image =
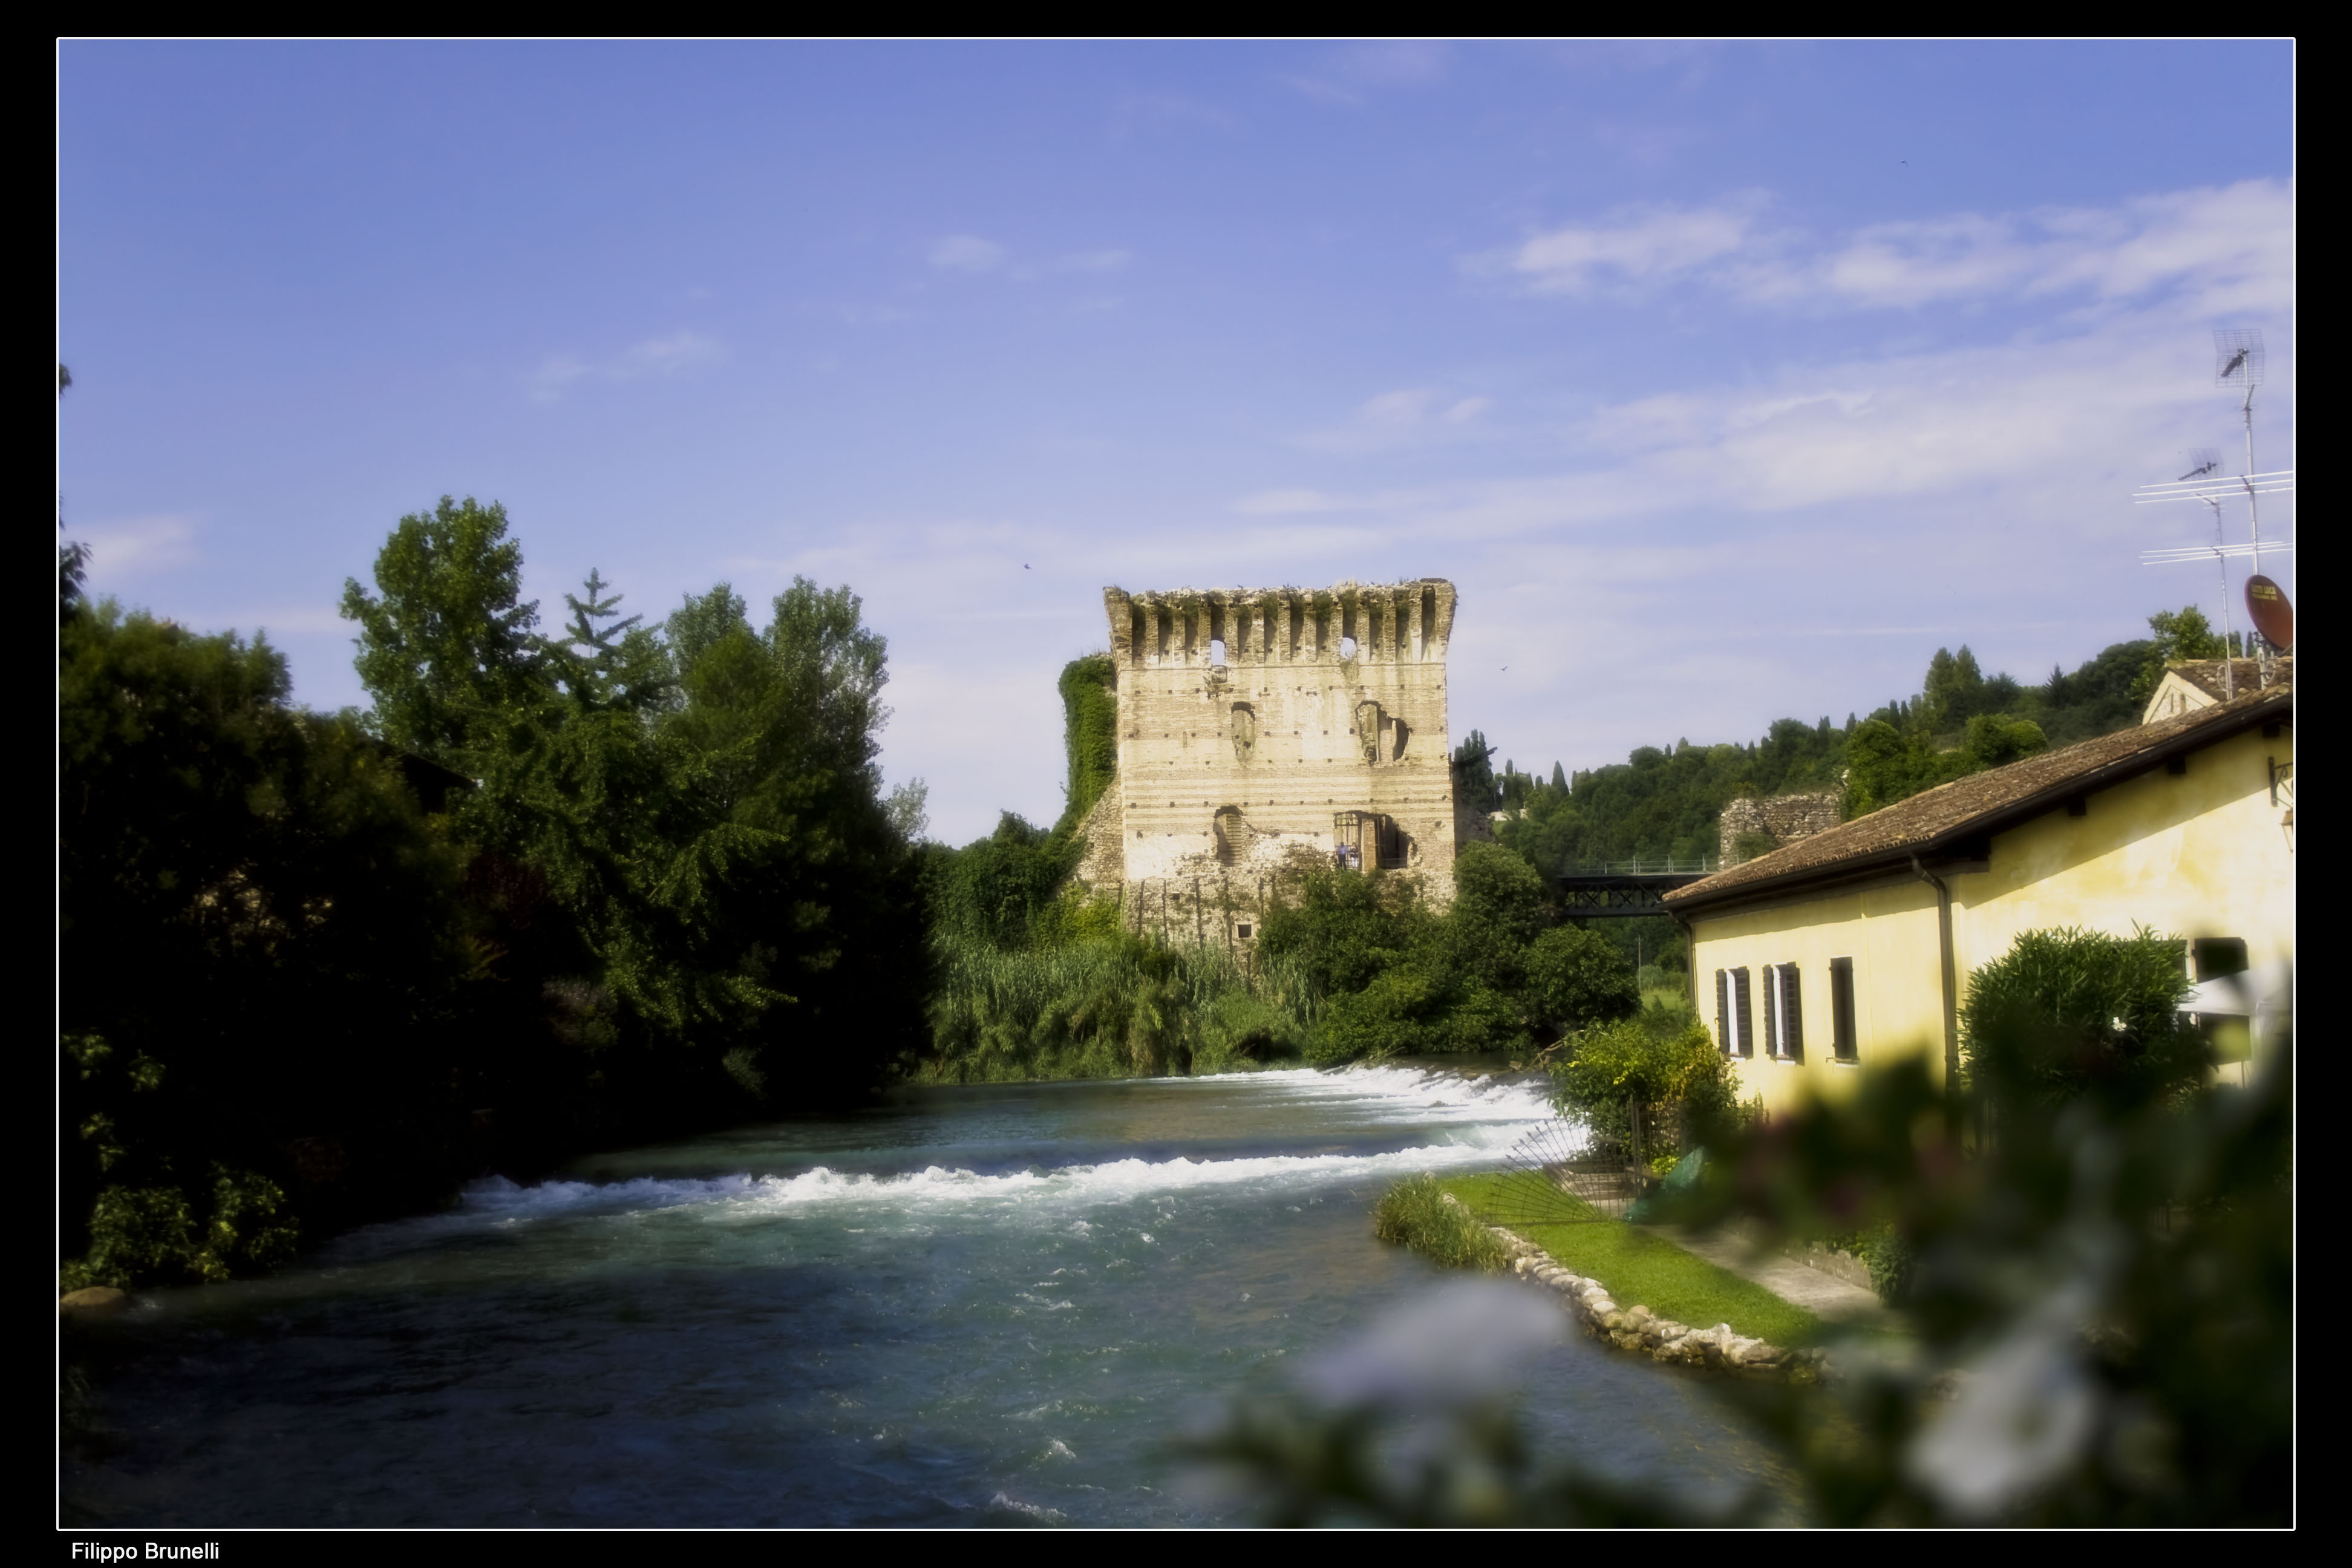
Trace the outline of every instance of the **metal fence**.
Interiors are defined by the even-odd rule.
[[[1612,876],[1673,875],[1697,876],[1712,875],[1721,868],[1719,857],[1709,856],[1678,858],[1671,857],[1636,857],[1628,859],[1583,862],[1561,868],[1558,875],[1573,878]]]

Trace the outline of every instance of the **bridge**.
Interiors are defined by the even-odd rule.
[[[1681,862],[1664,858],[1590,863],[1572,867],[1551,880],[1560,894],[1565,913],[1572,919],[1630,918],[1667,914],[1664,894],[1712,875],[1721,868],[1712,857]]]

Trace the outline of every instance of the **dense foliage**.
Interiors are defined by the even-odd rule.
[[[2284,1042],[2244,1089],[2215,1081],[2193,1050],[2116,1041],[2148,1029],[2161,1007],[2147,939],[2096,946],[2068,933],[2040,933],[1971,978],[1971,1069],[1965,1086],[1939,1086],[1916,1057],[1863,1071],[1851,1094],[1759,1125],[1703,1129],[1713,1159],[1672,1218],[1702,1225],[1742,1215],[1769,1239],[1863,1230],[1896,1238],[1911,1270],[1898,1342],[1858,1334],[1827,1347],[1840,1375],[1821,1385],[1718,1384],[1779,1446],[1787,1478],[1722,1513],[1532,1455],[1506,1403],[1512,1356],[1537,1354],[1556,1336],[1501,1290],[1415,1306],[1417,1329],[1443,1311],[1445,1330],[1406,1382],[1309,1374],[1288,1398],[1255,1398],[1190,1447],[1249,1486],[1273,1520],[1501,1524],[1806,1521],[1834,1524],[2284,1525],[2294,1518],[2293,1049]],[[2094,1005],[2124,1007],[2094,1031]]]
[[[325,719],[290,707],[282,660],[267,647],[60,601],[62,1114],[61,1255],[69,1277],[117,1283],[222,1273],[269,1261],[303,1232],[429,1204],[477,1169],[526,1169],[592,1146],[857,1097],[919,1049],[929,975],[918,868],[905,835],[920,800],[883,800],[875,763],[886,650],[848,592],[795,581],[760,628],[725,584],[689,601],[658,630],[617,615],[618,597],[593,573],[553,637],[520,594],[521,554],[499,508],[448,500],[399,522],[376,565],[375,592],[347,586],[372,711]]]
[[[1641,1152],[1653,1164],[1663,1168],[1696,1145],[1695,1128],[1717,1126],[1738,1118],[1737,1074],[1706,1027],[1685,1007],[1654,1001],[1639,1015],[1584,1031],[1567,1043],[1549,1067],[1555,1105],[1562,1116],[1587,1126],[1597,1146],[1632,1152],[1634,1112],[1641,1112]]]
[[[2159,675],[2168,645],[2143,641],[2116,644],[2069,674],[2054,668],[2044,685],[2028,687],[2005,675],[1985,677],[1969,648],[1937,651],[1916,697],[1891,702],[1863,720],[1776,721],[1755,743],[1636,748],[1626,763],[1568,774],[1556,763],[1549,782],[1520,772],[1507,760],[1492,793],[1504,816],[1496,836],[1547,874],[1559,875],[1581,865],[1641,859],[1694,864],[1718,852],[1718,823],[1725,805],[1736,796],[1842,790],[1851,817],[1948,780],[2137,723],[2146,693],[2132,694],[2153,660]],[[1772,848],[1769,839],[1738,847],[1748,856]]]
[[[1465,845],[1454,864],[1455,898],[1441,916],[1413,897],[1411,882],[1381,875],[1319,871],[1305,879],[1295,900],[1268,913],[1257,945],[1268,961],[1287,965],[1322,1005],[1307,1054],[1320,1062],[1373,1058],[1403,1054],[1484,1051],[1525,1053],[1567,1031],[1630,1013],[1639,1003],[1633,967],[1607,937],[1561,922],[1549,889],[1527,860],[1495,844]]]
[[[1769,1414],[1809,1464],[1824,1511],[1835,1519],[2167,1524],[2284,1522],[2294,1501],[2292,1047],[2283,1042],[2245,1089],[2220,1082],[2175,1009],[2185,984],[2177,941],[2031,931],[1969,978],[1964,1084],[1942,1089],[1916,1061],[1866,1074],[1853,1100],[1814,1106],[1760,1131],[1724,1136],[1722,1167],[1695,1218],[1737,1207],[1768,1226],[1805,1235],[1859,1222],[1893,1232],[1909,1258],[1905,1313],[1928,1354],[1906,1364],[1859,1357],[1834,1405],[1792,1400]],[[1968,1369],[1956,1407],[1937,1417],[1919,1399],[1927,1373],[1948,1365]]]
[[[104,604],[68,614],[59,628],[59,784],[60,1247],[70,1283],[221,1276],[283,1255],[299,1223],[327,1224],[430,1201],[463,1159],[462,1048],[451,1029],[485,955],[460,900],[461,861],[431,828],[395,755],[351,723],[289,709],[284,659],[264,643],[191,632]]]
[[[2214,631],[2202,611],[2192,605],[2175,612],[2163,610],[2150,616],[2147,623],[2154,636],[2151,653],[2135,679],[2131,690],[2134,700],[2143,703],[2159,683],[2168,666],[2182,662],[2244,657],[2245,636],[2233,633],[2226,637]]]
[[[2139,1103],[2196,1081],[2207,1059],[2206,1043],[2178,1009],[2191,986],[2183,964],[2183,942],[2141,930],[2129,939],[2073,928],[2021,933],[2006,954],[1972,973],[1961,1013],[1963,1068],[1971,1080],[2001,1103],[2023,1100],[2043,1108],[2084,1099]]]
[[[1066,833],[1074,832],[1109,785],[1116,773],[1118,757],[1116,667],[1107,656],[1096,655],[1073,660],[1063,669],[1057,684],[1064,702],[1068,774],[1065,814],[1057,826]]]
[[[540,1024],[577,1058],[540,1065],[555,1081],[499,1085],[509,1131],[563,1142],[857,1096],[919,1042],[923,957],[914,862],[881,795],[877,757],[887,650],[847,589],[824,590],[802,578],[775,598],[763,628],[725,584],[686,602],[659,632],[617,614],[617,599],[593,572],[560,635],[535,636],[536,606],[520,601],[520,555],[499,509],[444,500],[434,512],[404,518],[377,563],[377,595],[348,584],[343,612],[362,628],[360,663],[384,737],[480,781],[453,801],[449,828],[490,884],[497,979],[541,1001]]]
[[[1067,765],[1065,814],[1050,831],[1005,812],[993,833],[960,849],[927,844],[919,855],[930,960],[937,981],[929,1001],[929,1041],[919,1071],[937,1079],[961,1081],[1217,1072],[1297,1056],[1310,1036],[1317,1000],[1285,963],[1256,963],[1218,946],[1171,946],[1124,928],[1116,903],[1092,899],[1069,881],[1085,850],[1078,829],[1115,775],[1117,757],[1115,670],[1108,658],[1073,659],[1061,673]]]

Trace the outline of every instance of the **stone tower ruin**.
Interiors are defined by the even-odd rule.
[[[1174,939],[1246,943],[1284,875],[1319,866],[1411,872],[1433,900],[1450,900],[1455,847],[1486,826],[1460,816],[1450,764],[1445,657],[1457,600],[1450,582],[1426,579],[1378,586],[1345,583],[1328,590],[1104,591],[1119,725],[1117,777],[1087,817],[1079,879],[1098,893],[1117,897],[1125,923]]]

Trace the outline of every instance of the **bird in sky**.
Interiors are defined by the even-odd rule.
[[[1024,563],[1024,570],[1028,570],[1032,569],[1030,563]]]

